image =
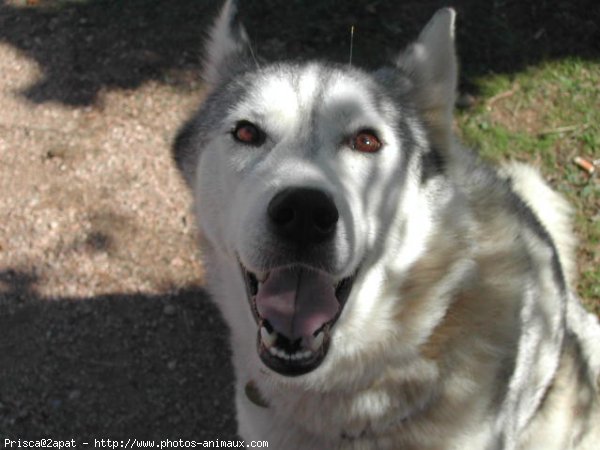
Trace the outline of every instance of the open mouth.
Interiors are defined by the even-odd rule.
[[[298,376],[312,371],[322,363],[329,349],[332,329],[341,313],[352,288],[354,276],[337,281],[326,272],[302,266],[276,268],[264,273],[252,273],[240,264],[250,305],[258,326],[257,341],[257,349],[259,356],[265,365],[277,373],[287,376]]]

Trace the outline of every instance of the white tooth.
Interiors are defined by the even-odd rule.
[[[302,353],[300,355],[302,359],[306,359],[310,358],[313,354],[311,351],[306,351]]]
[[[316,351],[320,349],[323,343],[324,339],[324,332],[322,331],[320,332],[319,332],[317,336],[313,338],[311,342],[310,341],[310,346],[311,350]]]
[[[267,349],[268,348],[272,347],[276,340],[276,332],[269,333],[269,331],[265,328],[267,327],[262,326],[260,330],[261,336],[261,340]]]
[[[275,347],[271,346],[273,347],[268,348],[269,352],[274,356],[278,356],[278,351]]]

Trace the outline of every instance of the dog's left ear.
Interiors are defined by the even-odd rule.
[[[433,143],[443,149],[450,144],[452,125],[452,114],[456,98],[457,78],[457,64],[454,43],[454,33],[455,11],[450,8],[445,8],[436,12],[420,34],[417,40],[402,53],[395,64],[409,79],[411,93],[428,126]]]
[[[237,69],[245,64],[250,50],[249,41],[245,30],[238,17],[238,0],[226,0],[222,7],[219,15],[212,27],[205,48],[203,78],[209,87],[214,87],[229,78]]]

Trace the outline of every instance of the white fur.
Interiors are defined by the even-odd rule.
[[[202,142],[202,149],[185,147],[180,152],[201,152],[194,161],[194,205],[204,241],[210,289],[231,329],[239,434],[247,440],[267,440],[275,448],[328,450],[385,449],[528,450],[540,448],[535,436],[551,426],[554,437],[544,441],[544,450],[590,449],[599,426],[587,421],[600,416],[596,382],[600,368],[600,327],[568,290],[564,293],[553,260],[553,247],[534,224],[516,214],[508,188],[453,141],[451,127],[457,75],[453,44],[454,12],[447,8],[437,13],[412,46],[397,61],[398,73],[418,115],[379,95],[374,78],[353,69],[330,68],[317,64],[268,66],[244,76],[244,92],[234,98],[219,118],[202,109],[198,115],[214,125],[207,129],[198,124],[192,138]],[[319,367],[299,377],[285,377],[266,368],[256,352],[257,325],[250,311],[238,260],[252,272],[262,273],[282,265],[276,241],[266,224],[267,203],[282,189],[298,186],[316,188],[331,193],[339,212],[329,273],[337,281],[358,272],[351,294],[333,330],[330,351]],[[574,279],[573,246],[568,205],[527,166],[512,164],[503,169],[502,176],[511,180],[511,189],[527,203],[555,242],[567,280]],[[208,46],[205,76],[212,85],[225,82],[224,74],[236,57],[242,58],[248,38],[234,39],[228,29],[234,3],[227,1],[214,27]],[[384,145],[378,154],[362,154],[348,147],[348,137],[364,128],[376,130]],[[240,120],[256,123],[267,135],[265,142],[255,147],[238,143],[230,133]],[[443,151],[444,175],[423,179],[425,153]],[[253,383],[270,406],[262,409],[244,394],[247,383]],[[579,441],[573,436],[585,429],[592,430]],[[402,134],[401,121],[413,138]]]

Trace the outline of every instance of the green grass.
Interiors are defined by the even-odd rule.
[[[590,310],[600,313],[600,177],[590,177],[572,161],[578,155],[590,160],[600,159],[600,63],[573,58],[545,62],[515,74],[507,75],[490,75],[473,80],[480,93],[474,105],[458,114],[457,125],[465,142],[479,149],[483,157],[497,162],[509,159],[515,159],[528,162],[540,168],[553,187],[566,196],[576,209],[575,225],[579,240],[578,262],[580,269],[578,289]]]

